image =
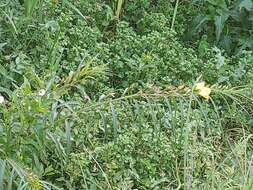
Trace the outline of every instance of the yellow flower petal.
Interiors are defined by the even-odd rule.
[[[207,100],[210,98],[211,90],[211,89],[207,87],[204,87],[200,89],[198,93],[198,94]]]
[[[205,88],[205,82],[200,82],[196,84],[195,90],[201,90],[204,86]]]

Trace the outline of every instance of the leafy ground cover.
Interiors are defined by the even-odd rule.
[[[0,5],[0,190],[31,189],[35,190],[48,189],[89,189],[93,190],[132,189],[144,190],[159,189],[236,189],[249,190],[253,189],[253,147],[252,143],[253,121],[252,89],[253,84],[252,23],[253,4],[251,0],[226,1],[220,0],[175,1],[129,0],[108,1],[98,0],[60,1],[54,0],[4,0]]]

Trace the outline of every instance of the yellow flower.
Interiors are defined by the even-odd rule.
[[[199,82],[201,83],[197,83],[195,89],[197,92],[197,94],[201,96],[207,100],[210,98],[211,90],[211,88],[210,88],[206,86],[205,87],[205,82]]]
[[[210,98],[211,89],[207,87],[203,87],[203,88],[199,90],[198,94],[203,97],[207,100]]]
[[[204,86],[205,88],[205,82],[200,82],[196,84],[195,90],[201,90]]]

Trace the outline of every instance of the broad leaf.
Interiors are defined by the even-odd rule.
[[[224,25],[228,17],[227,15],[223,15],[219,16],[215,16],[215,25],[216,31],[215,29],[216,37],[216,38],[217,43],[220,39],[220,37],[222,33],[222,31],[224,27]]]

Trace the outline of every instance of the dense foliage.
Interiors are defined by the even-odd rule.
[[[82,0],[76,1],[40,0],[6,0],[0,3],[0,189],[32,189],[36,190],[47,189],[140,189],[236,189],[251,190],[253,186],[253,154],[252,127],[253,101],[252,96],[253,76],[252,31],[252,16],[253,4],[251,0],[226,1],[218,0],[171,1],[165,0]]]
[[[200,0],[195,2],[195,7],[203,7],[206,11],[200,12],[196,15],[191,24],[186,35],[186,40],[197,34],[210,36],[209,37],[210,40],[214,41],[214,44],[218,45],[224,48],[229,54],[234,53],[240,54],[243,50],[248,49],[252,50],[253,48],[252,30],[253,24],[253,4],[252,0],[236,0],[232,1],[220,0]]]

